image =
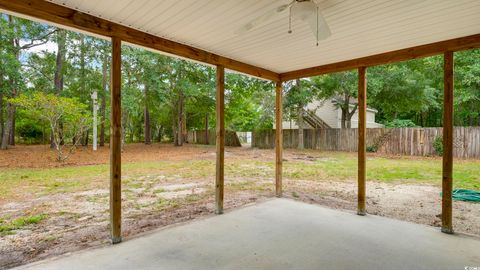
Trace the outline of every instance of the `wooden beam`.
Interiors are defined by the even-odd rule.
[[[280,80],[285,81],[292,80],[300,78],[351,70],[361,67],[368,67],[415,59],[425,57],[441,54],[447,51],[458,51],[476,48],[480,48],[480,34],[474,35],[433,43],[384,53],[355,59],[298,70],[288,72],[280,74]]]
[[[277,198],[282,196],[282,176],[283,154],[283,128],[282,121],[283,123],[282,110],[282,82],[277,80],[276,85],[276,99],[275,112],[276,122],[275,151],[276,156],[275,179],[275,189]]]
[[[454,87],[454,61],[453,52],[449,51],[444,54],[444,95],[443,118],[443,151],[442,174],[442,226],[441,231],[449,234],[453,233],[452,216],[452,186],[453,164],[453,109]]]
[[[215,188],[216,210],[216,214],[223,214],[224,192],[224,147],[225,141],[224,118],[224,66],[217,66],[216,75],[216,183]]]
[[[357,210],[358,215],[366,215],[366,198],[365,200],[366,192],[366,106],[366,86],[367,88],[366,79],[366,68],[361,66],[358,70],[358,117],[359,115],[358,124],[358,212]]]
[[[114,244],[122,242],[121,231],[121,114],[121,39],[114,37],[112,40],[112,53],[111,76],[111,115],[110,148],[110,201],[111,235],[112,243]]]
[[[157,50],[182,57],[214,65],[221,65],[226,68],[257,77],[275,81],[279,79],[279,75],[274,72],[258,67],[218,55],[190,46],[159,37],[128,27],[72,9],[42,0],[0,0],[0,9],[35,18],[45,21],[86,31],[91,33],[108,37],[119,37],[123,41]]]

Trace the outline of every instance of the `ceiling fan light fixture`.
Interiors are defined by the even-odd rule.
[[[317,5],[314,2],[310,1],[303,1],[301,2],[297,2],[293,4],[291,8],[292,16],[297,19],[304,21],[311,17],[315,15],[316,16]]]

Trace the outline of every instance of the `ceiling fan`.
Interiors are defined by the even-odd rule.
[[[240,35],[245,33],[266,23],[273,18],[286,11],[289,11],[289,26],[288,33],[292,33],[291,23],[293,18],[307,23],[317,41],[316,45],[318,46],[318,42],[327,38],[331,35],[330,29],[320,10],[319,5],[315,0],[294,0],[289,3],[279,6],[250,21],[234,32],[239,35]]]

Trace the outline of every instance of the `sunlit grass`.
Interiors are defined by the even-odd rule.
[[[22,229],[30,225],[36,224],[47,218],[48,216],[44,214],[38,214],[40,215],[25,216],[17,218],[11,221],[6,221],[2,219],[0,219],[0,236],[3,235],[13,234],[15,230],[17,230]]]
[[[104,164],[83,166],[42,169],[3,169],[0,173],[0,199],[12,199],[18,197],[32,197],[49,194],[73,192],[98,188],[108,188],[109,166]],[[144,188],[156,181],[169,182],[173,179],[215,179],[215,160],[183,160],[181,161],[154,161],[126,163],[122,164],[123,185],[129,188]],[[392,183],[427,184],[441,186],[441,159],[400,157],[396,158],[379,157],[374,155],[367,158],[367,180]],[[284,162],[284,178],[292,180],[323,181],[355,181],[357,173],[357,161],[355,153],[328,153],[309,150],[305,154],[314,155],[309,160],[295,159],[289,159]],[[265,161],[246,158],[225,161],[225,176],[240,179],[269,179],[274,177],[274,161]],[[459,188],[480,189],[480,161],[468,160],[454,160],[454,187]],[[230,187],[236,190],[264,188],[246,181],[243,187],[237,186],[242,184],[235,183]]]

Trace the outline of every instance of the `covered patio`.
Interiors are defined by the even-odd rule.
[[[315,269],[324,265],[329,269],[454,269],[480,265],[478,253],[479,240],[459,235],[443,235],[432,228],[367,215],[366,198],[366,136],[367,80],[369,67],[436,55],[444,55],[443,160],[441,232],[453,234],[452,215],[454,64],[454,52],[480,47],[480,2],[473,0],[449,1],[381,1],[327,0],[315,2],[330,27],[331,36],[323,40],[316,39],[300,20],[289,21],[288,11],[272,15],[269,21],[244,33],[237,33],[247,23],[278,7],[306,1],[233,1],[214,0],[206,1],[150,1],[116,0],[94,1],[66,0],[0,0],[0,11],[41,21],[112,40],[111,87],[110,204],[111,242],[115,244],[122,242],[121,153],[121,44],[126,43],[216,67],[216,167],[215,196],[216,214],[224,213],[224,154],[225,136],[224,121],[225,69],[274,82],[276,87],[275,114],[276,121],[275,174],[272,178],[276,197],[282,197],[282,88],[285,81],[349,70],[358,70],[358,109],[359,113],[357,215],[279,199],[177,227],[164,229],[154,234],[127,241],[121,245],[90,251],[58,260],[31,266],[45,269],[84,268],[99,269],[129,268],[234,269]]]
[[[441,234],[431,227],[404,222],[371,215],[363,217],[314,205],[301,203],[286,199],[273,199],[264,203],[248,206],[220,215],[166,228],[130,240],[120,245],[73,254],[59,259],[36,263],[19,269],[183,269],[377,269],[462,269],[466,266],[477,266],[480,261],[478,252],[479,240],[463,236]]]

